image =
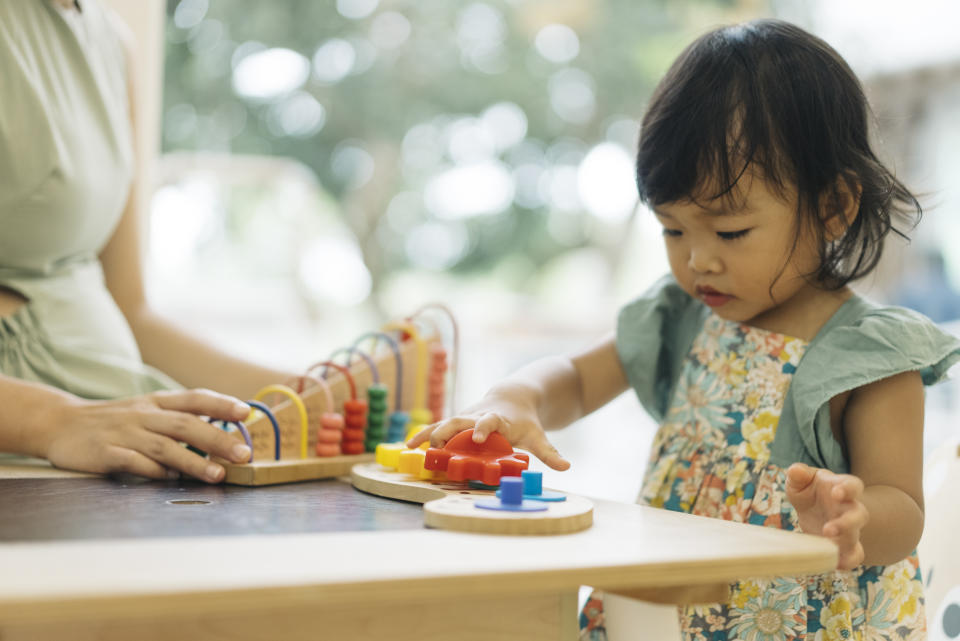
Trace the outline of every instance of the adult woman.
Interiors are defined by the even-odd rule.
[[[223,478],[223,468],[185,449],[182,442],[234,461],[248,460],[250,450],[201,418],[243,419],[250,408],[233,397],[203,389],[185,391],[182,387],[208,386],[244,398],[266,383],[284,379],[287,374],[240,361],[209,346],[151,310],[144,295],[139,247],[137,181],[129,38],[119,20],[94,0],[14,0],[0,3],[0,408],[0,451],[44,457],[60,467],[97,472],[124,471],[158,479],[186,473],[214,483]]]

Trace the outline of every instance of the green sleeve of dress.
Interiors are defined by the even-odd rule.
[[[644,408],[659,422],[663,420],[668,410],[673,391],[681,370],[682,362],[709,312],[708,308],[684,292],[671,275],[660,280],[644,295],[625,306],[619,313],[616,334],[617,352],[630,384]]]
[[[853,298],[843,306],[810,343],[798,367],[787,395],[771,452],[771,462],[785,466],[797,461],[843,473],[849,472],[849,463],[840,443],[835,439],[830,425],[829,402],[835,395],[908,371],[920,371],[924,385],[932,385],[944,379],[948,369],[960,359],[960,340],[939,329],[933,322],[920,314],[903,308],[875,306],[859,298]]]

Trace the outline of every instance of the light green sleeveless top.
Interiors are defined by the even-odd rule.
[[[143,364],[133,334],[105,286],[98,256],[118,223],[129,194],[133,163],[124,52],[107,13],[95,0],[82,0],[82,11],[60,9],[49,0],[1,0],[0,5],[0,285],[19,291],[30,301],[12,316],[0,319],[0,374],[47,383],[88,398],[116,398],[175,386],[175,382]]]

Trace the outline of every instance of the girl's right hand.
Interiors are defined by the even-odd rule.
[[[485,442],[489,434],[495,431],[500,432],[513,445],[528,451],[553,469],[562,471],[570,467],[570,462],[563,458],[547,438],[533,403],[524,400],[521,391],[502,387],[488,393],[480,402],[468,408],[457,416],[445,419],[427,427],[416,434],[406,443],[407,447],[414,448],[429,440],[432,447],[443,447],[449,439],[459,432],[474,428],[473,439],[477,444]]]
[[[238,463],[248,462],[251,449],[234,437],[207,422],[202,416],[234,422],[246,419],[250,411],[249,406],[236,399],[207,390],[157,392],[143,396],[113,401],[82,401],[68,403],[56,413],[57,419],[44,438],[45,457],[57,467],[97,473],[124,472],[156,479],[175,478],[183,473],[214,484],[224,478],[224,467],[187,450],[181,443],[192,445],[207,453]]]

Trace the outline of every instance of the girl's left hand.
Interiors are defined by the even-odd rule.
[[[807,534],[819,534],[832,540],[839,546],[838,569],[849,570],[861,564],[864,558],[864,551],[859,535],[869,519],[869,512],[861,501],[864,489],[863,483],[858,477],[847,474],[836,474],[826,469],[814,468],[801,463],[795,463],[787,469],[786,495],[798,513],[800,529]]]

